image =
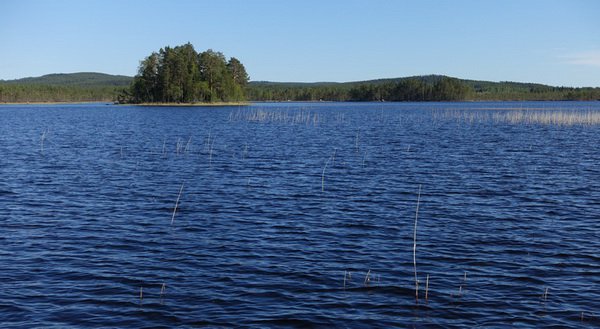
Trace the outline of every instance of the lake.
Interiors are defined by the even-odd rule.
[[[4,328],[125,327],[139,328],[204,327],[446,327],[600,327],[600,102],[492,102],[488,103],[267,103],[230,107],[140,107],[99,104],[55,105],[0,105],[0,323]]]

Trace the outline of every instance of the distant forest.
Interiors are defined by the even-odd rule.
[[[250,82],[247,93],[249,99],[256,101],[390,101],[409,101],[413,102],[428,101],[487,101],[496,100],[505,101],[512,100],[523,101],[546,100],[600,100],[600,88],[583,88],[555,87],[539,84],[511,82],[494,82],[467,80],[435,75],[342,83],[292,83]]]
[[[44,102],[75,102],[98,101],[111,101],[115,100],[122,90],[131,84],[132,78],[127,76],[111,75],[99,73],[92,73],[84,72],[82,73],[60,74],[51,74],[33,78],[26,78],[15,80],[0,80],[0,102],[9,103]]]
[[[250,82],[246,84],[239,80],[238,85],[232,88],[231,65],[233,58],[226,62],[222,54],[207,50],[208,57],[218,59],[218,71],[226,74],[210,83],[203,79],[193,80],[190,85],[185,84],[160,90],[155,89],[153,79],[148,86],[147,81],[130,77],[93,73],[53,74],[40,77],[5,81],[0,81],[0,102],[44,102],[123,101],[124,97],[135,102],[150,101],[170,102],[247,100],[252,101],[423,101],[473,101],[506,100],[526,101],[541,100],[600,100],[600,88],[582,88],[556,87],[539,84],[512,82],[494,82],[466,80],[436,75],[342,83],[292,83],[270,82]],[[174,54],[180,50],[176,48],[168,50]],[[244,68],[241,79],[247,76]],[[144,93],[154,98],[145,99]],[[143,64],[139,68],[147,68]],[[184,79],[178,81],[190,81]]]

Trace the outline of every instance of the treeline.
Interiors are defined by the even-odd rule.
[[[464,100],[469,97],[471,90],[468,85],[457,78],[441,77],[417,77],[388,80],[377,80],[361,82],[339,83],[296,84],[290,83],[250,83],[248,90],[249,99],[253,100],[268,101],[268,100],[279,101],[291,100],[296,101],[316,101],[320,100],[327,101],[453,101]]]
[[[76,73],[61,73],[49,74],[38,77],[30,77],[14,80],[0,80],[0,84],[42,85],[65,86],[88,87],[106,87],[110,86],[121,87],[125,87],[129,86],[132,80],[132,77],[120,75],[114,75],[92,72],[78,72]]]
[[[477,101],[495,100],[504,101],[520,100],[524,101],[587,101],[600,100],[600,88],[595,88],[585,87],[581,88],[565,87],[557,87],[545,85],[529,83],[507,82],[499,82],[473,81],[465,80],[468,85],[472,88],[471,95],[471,99]]]
[[[121,97],[120,101],[130,103],[180,103],[241,101],[246,99],[245,88],[249,78],[244,66],[239,60],[232,56],[228,61],[222,53],[209,50],[197,54],[192,44],[188,43],[181,46],[161,48],[158,52],[153,53],[141,61],[138,71],[129,89],[125,91]]]
[[[247,93],[250,100],[259,101],[401,101],[463,101],[510,100],[600,100],[600,88],[581,88],[555,87],[538,84],[507,82],[493,82],[466,80],[442,76],[426,76],[343,83],[289,83],[253,82],[249,84]]]
[[[116,99],[119,94],[122,90],[122,87],[106,86],[86,87],[28,84],[10,84],[0,83],[0,102],[5,103],[45,102],[79,102],[112,101]]]
[[[125,76],[88,72],[81,72],[79,73],[57,74],[50,74],[38,77],[32,77],[13,80],[0,80],[0,102],[9,102],[13,103],[28,102],[73,102],[96,101],[114,101],[124,88],[130,85],[132,78]]]
[[[139,74],[135,78],[95,73],[52,74],[39,77],[4,81],[0,79],[0,102],[54,102],[117,101],[128,103],[173,102],[185,103],[194,102],[221,102],[247,100],[252,101],[445,101],[485,101],[584,100],[600,100],[600,88],[582,88],[556,87],[530,83],[477,81],[459,79],[436,75],[342,83],[302,83],[248,82],[248,76],[243,65],[235,57],[226,61],[223,54],[209,50],[199,54],[195,52],[191,44],[172,48],[167,47],[141,61]]]

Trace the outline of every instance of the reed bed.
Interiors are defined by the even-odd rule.
[[[240,109],[229,114],[229,121],[234,122],[240,122],[271,123],[275,123],[296,125],[300,124],[309,125],[318,125],[321,119],[318,114],[303,109],[290,111],[280,110],[249,109]]]
[[[470,124],[483,123],[527,124],[551,125],[564,126],[588,126],[600,124],[600,111],[588,110],[543,109],[487,109],[465,110],[448,110],[436,111],[433,115],[434,120],[438,121],[453,121]]]
[[[495,113],[493,117],[495,121],[499,121],[514,124],[532,124],[555,125],[567,126],[578,125],[596,125],[600,124],[600,112],[594,111],[576,111],[556,110],[528,111],[521,110],[519,111],[512,111]]]

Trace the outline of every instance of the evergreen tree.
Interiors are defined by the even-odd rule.
[[[210,49],[199,54],[190,43],[180,46],[163,48],[141,61],[138,73],[134,78],[129,92],[131,101],[135,103],[150,102],[167,102],[188,103],[200,101],[207,102],[241,100],[245,100],[245,87],[248,81],[248,76],[242,63],[235,58],[231,58],[228,62],[223,54]]]

